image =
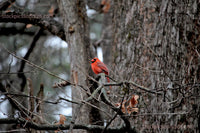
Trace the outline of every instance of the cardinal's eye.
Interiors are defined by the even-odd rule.
[[[97,59],[92,59],[91,61],[93,64],[96,60]]]

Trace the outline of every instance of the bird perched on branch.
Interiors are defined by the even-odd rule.
[[[92,59],[91,62],[91,67],[93,71],[95,74],[104,73],[107,75],[109,74],[109,72],[107,66],[97,58],[96,57]],[[108,82],[110,82],[110,79],[107,77],[106,77]]]

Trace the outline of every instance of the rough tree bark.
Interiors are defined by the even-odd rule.
[[[88,20],[86,13],[86,5],[84,1],[80,0],[69,1],[67,0],[59,0],[58,3],[59,3],[60,11],[62,11],[64,22],[64,24],[66,39],[69,45],[70,56],[71,68],[71,81],[76,84],[76,86],[72,86],[72,99],[76,101],[79,100],[85,100],[88,96],[86,92],[87,91],[89,91],[89,82],[87,74],[88,75],[92,75],[92,72],[91,72],[89,59],[91,59],[91,57],[94,57],[93,54],[89,39],[89,35]],[[97,120],[100,121],[100,116],[97,110],[87,105],[84,105],[80,108],[75,105],[71,105],[73,109],[72,114],[74,118],[76,115],[76,119],[75,123],[78,124],[91,124]],[[86,132],[85,130],[81,130],[80,132]],[[83,87],[81,87],[77,85],[81,85]],[[75,130],[78,132],[80,131]]]
[[[136,117],[133,121],[138,130],[142,131],[167,132],[178,130],[190,131],[189,130],[197,131],[198,122],[198,115],[199,107],[198,103],[200,99],[198,98],[199,94],[200,70],[200,62],[199,58],[200,48],[199,35],[200,31],[199,24],[199,13],[200,5],[198,0],[193,0],[189,1],[185,0],[181,1],[175,0],[144,1],[140,0],[135,1],[131,0],[122,1],[118,0],[114,2],[113,28],[114,38],[112,46],[113,48],[113,63],[116,79],[121,80],[129,80],[163,93],[163,95],[151,95],[137,90],[137,88],[132,88],[134,92],[140,93],[140,105],[143,107],[140,111],[141,114],[154,113],[155,115]],[[179,127],[184,125],[188,125],[192,127],[185,129]],[[166,115],[169,113],[174,113],[177,115]],[[160,113],[165,113],[165,115],[157,115]],[[189,114],[180,115],[184,112]],[[162,126],[166,126],[163,129]]]
[[[69,1],[61,0],[59,1],[58,1],[60,9],[62,12],[66,37],[66,41],[67,41],[69,45],[71,68],[71,81],[77,85],[76,87],[72,86],[72,100],[76,100],[81,98],[82,100],[86,98],[87,98],[87,96],[85,92],[78,87],[78,85],[82,85],[85,89],[87,85],[87,78],[85,74],[87,71],[89,67],[87,64],[87,53],[86,46],[88,46],[87,42],[85,42],[85,38],[88,37],[88,26],[86,22],[87,18],[85,14],[85,6],[84,2],[78,1]],[[84,123],[89,124],[89,111],[88,111],[90,107],[88,105],[84,105],[80,110],[80,112],[78,112],[77,108],[74,104],[73,107],[72,105],[73,109],[72,115],[76,115],[81,114],[76,118],[76,123]]]

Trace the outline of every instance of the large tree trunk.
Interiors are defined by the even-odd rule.
[[[169,132],[177,130],[182,130],[186,131],[190,130],[197,131],[197,126],[199,106],[198,102],[200,101],[199,97],[200,68],[200,62],[199,58],[200,48],[199,33],[200,35],[199,20],[199,11],[200,5],[198,0],[193,0],[189,1],[185,0],[181,1],[176,0],[174,1],[165,0],[155,1],[145,1],[141,0],[135,1],[131,0],[121,1],[114,1],[113,31],[114,35],[113,45],[114,73],[115,78],[119,80],[130,80],[147,87],[153,90],[160,91],[162,95],[149,94],[135,88],[131,93],[137,92],[140,96],[140,112],[141,116],[133,119],[133,125],[141,131],[164,131]],[[184,125],[188,125],[192,126],[190,129],[186,128],[179,128]],[[144,115],[151,112],[151,116]],[[189,114],[181,114],[184,112],[189,112]],[[175,113],[173,115],[167,113]],[[162,126],[166,126],[163,129]]]
[[[88,19],[86,13],[86,5],[84,1],[78,0],[74,0],[70,1],[66,0],[61,0],[60,2],[59,0],[60,10],[62,12],[64,20],[64,25],[66,37],[66,41],[68,42],[69,46],[70,55],[71,69],[71,82],[77,85],[75,86],[71,86],[72,92],[72,100],[77,101],[81,100],[82,101],[87,100],[88,96],[86,92],[92,91],[96,88],[89,89],[90,83],[89,85],[88,75],[93,75],[93,74],[90,68],[90,64],[89,59],[94,56],[90,43],[89,36]],[[100,111],[95,108],[92,107],[85,104],[81,107],[73,104],[72,107],[73,111],[72,112],[72,116],[76,119],[75,123],[78,124],[94,124],[98,125],[98,124],[102,125],[101,117],[99,112]],[[91,101],[91,105],[92,104],[98,107],[98,103]],[[80,130],[81,133],[87,131],[81,130]]]
[[[88,37],[89,33],[86,13],[85,4],[83,1],[75,0],[70,1],[66,0],[62,0],[58,2],[60,6],[60,11],[62,11],[64,21],[64,25],[66,37],[66,40],[69,45],[70,58],[71,66],[71,82],[77,85],[75,86],[71,86],[72,92],[72,99],[76,101],[81,100],[83,100],[87,98],[86,92],[81,87],[77,86],[80,85],[87,89],[88,83],[86,72],[87,74],[89,70],[89,62],[88,57],[90,57],[90,44],[88,40]],[[79,111],[79,109],[76,105],[73,104],[72,109],[73,107],[72,115],[78,115],[75,122],[77,124],[89,124],[89,120],[90,106],[86,105],[86,104],[82,106]],[[82,132],[84,131],[79,131]]]

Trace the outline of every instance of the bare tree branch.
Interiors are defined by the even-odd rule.
[[[111,102],[111,100],[110,102],[107,96],[106,92],[104,88],[101,89],[101,90],[103,94],[102,96],[101,94],[101,98],[103,102],[110,106],[112,110],[116,112],[121,118],[124,122],[125,124],[125,128],[129,131],[127,132],[131,132],[128,130],[132,127],[131,126],[129,119],[125,116],[124,115],[124,114],[121,110],[121,108],[116,108]],[[105,83],[105,74],[104,73],[100,73],[101,76],[100,83]]]
[[[103,131],[101,132],[104,133],[105,132],[114,119],[117,117],[118,113],[118,111],[113,117],[107,124]],[[124,98],[126,94],[127,93],[125,93],[121,101],[119,109],[121,110],[124,99]]]
[[[69,124],[61,125],[40,125],[33,122],[28,121],[28,122],[25,120],[21,118],[3,118],[5,119],[0,119],[0,124],[19,124],[23,126],[24,125],[25,127],[23,128],[30,128],[38,130],[55,130],[59,129],[64,130],[68,130],[70,126]],[[75,124],[77,125],[74,125],[73,129],[83,129],[89,131],[103,131],[104,127],[105,126],[90,125],[78,124],[80,125]],[[127,130],[126,128],[122,127],[109,127],[111,128],[107,128],[107,132],[112,133],[119,133],[126,132]],[[129,131],[133,132],[131,133],[136,133],[136,131],[134,127],[131,127]],[[26,124],[26,125],[23,124],[27,123]]]
[[[28,116],[25,110],[19,106],[19,105],[16,101],[16,100],[11,97],[12,96],[8,94],[7,96],[10,103],[14,108],[20,111],[22,116],[26,116],[27,117]],[[8,93],[5,86],[4,87],[2,83],[0,83],[0,91],[4,93]]]
[[[11,52],[2,45],[2,46],[7,52],[13,56],[18,59],[23,60],[29,65],[36,68],[41,70],[45,72],[50,75],[62,80],[67,82],[72,85],[75,85],[66,80],[62,78],[47,70],[29,61],[23,58],[19,57],[13,53]]]
[[[20,11],[16,12],[12,12],[4,13],[0,13],[0,22],[10,22],[14,23],[18,22],[27,24],[31,24],[39,26],[43,29],[47,30],[54,35],[58,36],[59,37],[64,40],[65,40],[65,38],[64,29],[62,24],[54,20],[54,19],[47,15],[38,15],[34,13],[29,12],[25,12]]]
[[[125,83],[131,84],[132,85],[140,89],[141,90],[142,90],[149,93],[157,94],[161,94],[163,93],[156,92],[152,90],[150,90],[150,89],[135,83],[136,82],[128,81],[121,81],[123,82],[111,83],[105,83],[104,86],[120,86],[124,84]]]
[[[34,101],[34,99],[32,98],[31,97],[33,97],[34,94],[34,88],[33,90],[32,80],[29,78],[27,78],[28,83],[28,87],[29,95],[31,96],[29,99],[29,111],[30,111],[29,115],[32,119],[33,117],[32,112],[33,112],[35,107],[33,106],[35,106]]]
[[[111,103],[108,99],[106,95],[106,93],[104,89],[103,94],[101,97],[102,101],[108,105],[112,107],[110,108],[117,113],[121,118],[124,122],[125,123],[125,127],[129,132],[129,130],[131,127],[131,126],[130,122],[126,116],[124,116],[124,114],[121,110],[120,108],[117,108],[113,105]]]
[[[41,29],[40,27],[36,32],[31,42],[30,41],[30,46],[27,52],[24,57],[24,59],[28,60],[29,57],[36,45],[36,43],[38,40],[40,36],[43,31],[42,27]],[[22,79],[21,88],[22,93],[24,90],[24,88],[26,84],[26,77],[24,73],[23,72],[23,71],[25,67],[25,63],[27,63],[23,60],[21,60],[21,63],[19,71],[18,70],[19,74],[18,72],[18,77]]]

